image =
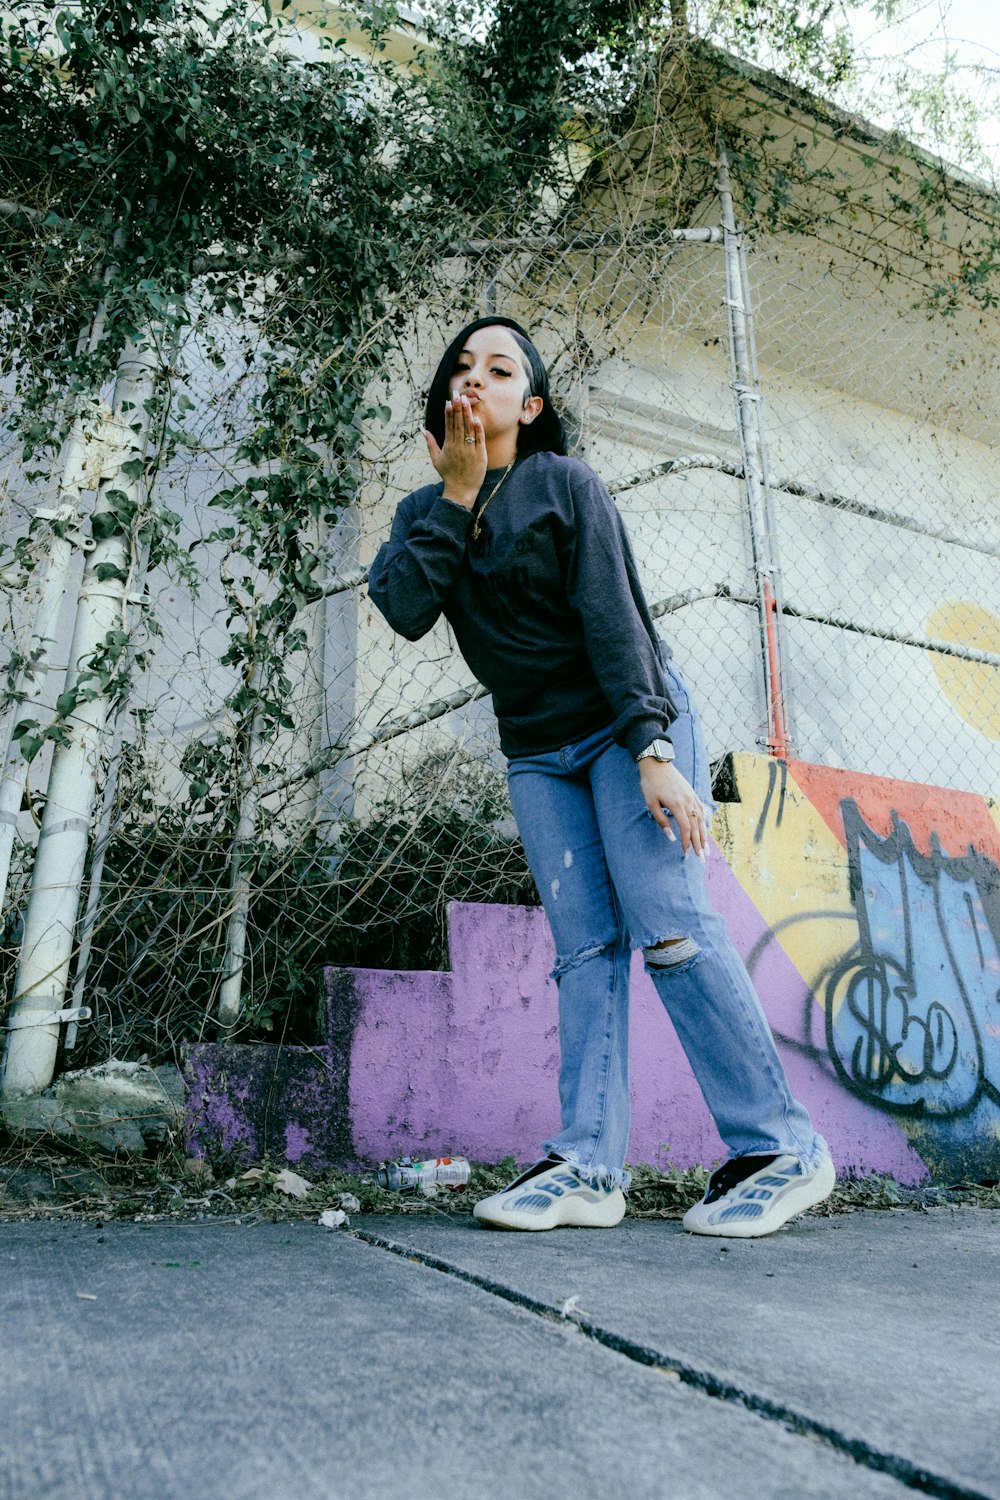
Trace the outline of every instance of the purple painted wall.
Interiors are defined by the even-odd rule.
[[[359,1165],[403,1155],[461,1154],[483,1161],[533,1158],[541,1141],[559,1126],[557,993],[548,973],[554,960],[551,938],[541,909],[457,903],[450,906],[451,973],[326,970],[331,1035],[349,1044],[311,1049],[262,1045],[203,1044],[192,1049],[188,1069],[192,1145],[237,1159],[256,1160],[267,1151],[301,1166]],[[772,947],[756,972],[794,1089],[808,1104],[843,1174],[877,1170],[910,1184],[927,1178],[926,1168],[896,1122],[845,1092],[828,1068],[798,1048],[814,1050],[802,1027],[802,981],[779,949]],[[635,954],[632,990],[632,1162],[682,1166],[713,1163],[725,1152],[659,999]],[[714,848],[708,866],[713,897],[726,911],[733,939],[746,957],[760,933],[760,919]]]
[[[551,939],[540,909],[455,903],[451,909],[451,974],[395,973],[361,969],[353,974],[360,1020],[351,1057],[349,1105],[353,1138],[358,1155],[375,1161],[403,1153],[425,1156],[454,1153],[489,1161],[511,1154],[524,1161],[537,1155],[540,1142],[559,1127],[557,989],[547,975],[554,960]],[[633,959],[631,1055],[633,1114],[630,1160],[662,1166],[710,1164],[726,1154],[662,1005],[636,954]],[[773,1027],[792,1042],[778,1042],[795,1092],[805,1101],[830,1144],[841,1173],[886,1172],[909,1184],[927,1179],[927,1169],[893,1118],[879,1114],[844,1090],[830,1070],[795,1046],[812,1045],[802,1034],[801,979],[777,949],[758,973]],[[760,933],[760,920],[715,849],[709,864],[714,899],[726,912],[734,941],[746,957]]]

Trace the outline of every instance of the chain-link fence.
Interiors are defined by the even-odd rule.
[[[775,240],[756,245],[749,264],[764,385],[772,502],[780,556],[787,663],[786,683],[795,752],[801,758],[901,779],[996,794],[1000,733],[1000,523],[995,418],[1000,392],[996,345],[989,317],[965,308],[944,319],[915,304],[914,286],[903,277],[893,283],[842,253]]]
[[[418,968],[444,961],[444,911],[449,900],[533,901],[507,801],[493,718],[442,621],[416,646],[394,636],[367,599],[363,578],[400,498],[430,473],[420,433],[425,386],[451,330],[488,310],[523,319],[537,335],[578,452],[606,479],[627,521],[657,622],[699,695],[711,754],[764,749],[874,773],[978,791],[996,791],[1000,729],[1000,553],[991,415],[998,409],[995,336],[969,313],[944,321],[915,310],[909,290],[875,279],[858,259],[786,235],[746,247],[717,227],[712,204],[698,227],[564,234],[533,243],[475,246],[445,267],[386,370],[383,417],[369,421],[346,457],[360,478],[356,502],[309,540],[328,560],[322,597],[304,604],[282,641],[286,716],[274,733],[239,719],[240,672],[228,654],[234,632],[263,628],[272,580],[248,544],[246,520],[226,509],[226,486],[251,467],[240,446],[252,424],[267,326],[195,310],[181,346],[155,352],[160,374],[196,416],[158,476],[158,500],[178,515],[179,552],[121,599],[123,633],[137,609],[160,627],[146,636],[121,709],[96,751],[97,795],[69,973],[74,1003],[90,1007],[89,1023],[68,1033],[75,1063],[145,1053],[157,1061],[222,1017],[257,1032],[312,1040],[319,1024],[316,973],[323,962]],[[18,951],[39,819],[47,803],[50,744],[29,763],[15,762],[21,800],[4,942],[10,973]],[[57,706],[82,560],[75,518],[49,538],[67,549],[65,601],[39,703],[40,721]],[[5,599],[14,675],[39,647],[37,610],[52,557]],[[2,455],[7,526],[21,532],[40,498],[9,440]],[[107,426],[77,480],[75,493],[93,489],[110,438]]]

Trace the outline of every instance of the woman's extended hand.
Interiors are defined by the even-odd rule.
[[[673,763],[658,761],[650,756],[639,760],[640,781],[645,802],[653,817],[671,839],[675,838],[668,814],[672,815],[680,835],[684,854],[690,850],[702,857],[706,856],[708,844],[708,821],[705,808],[691,785]]]
[[[463,395],[456,401],[446,401],[444,444],[439,446],[432,433],[426,430],[424,434],[432,464],[444,481],[443,497],[471,510],[482,486],[487,469],[487,451],[483,426],[467,397]]]

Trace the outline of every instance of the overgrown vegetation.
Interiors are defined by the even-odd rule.
[[[261,837],[253,859],[247,956],[250,979],[244,1035],[314,1044],[325,1039],[324,965],[384,968],[448,968],[448,906],[451,901],[480,899],[529,905],[538,900],[507,807],[503,774],[467,756],[428,757],[394,796],[364,819],[343,820],[335,842],[290,850],[279,840]],[[215,827],[194,828],[185,812],[163,809],[140,775],[124,796],[132,815],[117,828],[105,854],[104,877],[107,890],[121,892],[119,909],[96,933],[90,965],[94,1019],[81,1035],[72,1066],[85,1066],[109,1056],[147,1056],[152,1064],[179,1060],[184,1044],[202,1038],[217,994],[229,905],[227,877],[228,844]]]
[[[474,1202],[508,1184],[518,1169],[513,1157],[494,1164],[473,1163],[469,1187],[460,1191],[440,1189],[434,1196],[386,1191],[367,1177],[336,1170],[305,1174],[309,1187],[305,1197],[294,1197],[277,1185],[284,1163],[266,1162],[244,1174],[245,1166],[209,1168],[206,1163],[166,1152],[154,1161],[112,1161],[82,1150],[68,1151],[40,1141],[29,1147],[0,1138],[0,1219],[84,1217],[88,1219],[163,1222],[198,1218],[220,1222],[300,1221],[315,1223],[324,1210],[346,1207],[348,1225],[373,1215],[467,1216]],[[812,1213],[827,1217],[862,1211],[926,1211],[938,1208],[1000,1209],[1000,1184],[965,1182],[913,1188],[901,1186],[889,1177],[874,1175],[840,1182],[829,1199]],[[629,1218],[677,1220],[703,1194],[708,1174],[700,1168],[662,1170],[636,1165],[628,1198]]]

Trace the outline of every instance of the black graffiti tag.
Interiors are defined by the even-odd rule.
[[[990,858],[971,848],[964,856],[945,855],[936,836],[928,856],[917,850],[907,825],[894,814],[891,833],[883,838],[865,823],[852,798],[841,802],[851,887],[858,923],[858,944],[826,975],[823,987],[828,1053],[843,1083],[886,1110],[953,1119],[972,1111],[985,1094],[1000,1103],[996,1074],[987,1064],[983,1030],[991,1023],[985,1011],[998,1003],[996,991],[1000,965],[1000,872]]]

